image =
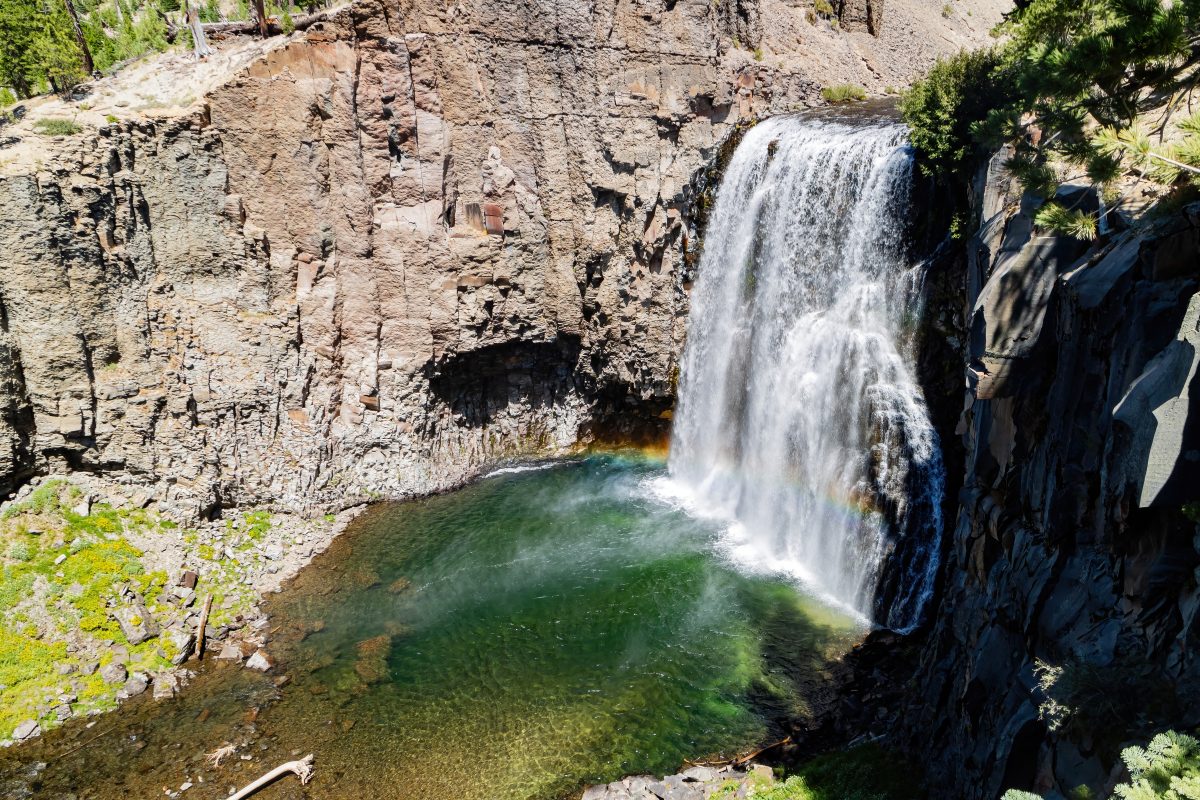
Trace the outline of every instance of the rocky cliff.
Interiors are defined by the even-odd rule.
[[[849,80],[875,88],[902,84],[940,52],[979,40],[997,10],[980,2],[978,19],[947,19],[916,4],[894,3],[885,25],[881,3],[841,3],[844,29],[805,5],[766,0],[496,3],[362,0],[293,36],[234,50],[227,75],[177,56],[134,73],[140,83],[121,89],[120,76],[97,83],[85,104],[49,101],[13,131],[28,138],[0,161],[0,491],[10,491],[32,474],[69,470],[104,471],[150,487],[160,507],[183,516],[207,515],[220,506],[267,502],[298,509],[438,490],[459,482],[488,461],[520,453],[554,452],[596,435],[653,429],[669,406],[687,306],[689,217],[702,169],[738,123],[813,102],[821,86]],[[54,141],[32,135],[29,119],[67,113],[88,124],[84,134]],[[206,95],[166,101],[149,95],[159,93],[201,88]]]
[[[1033,230],[1031,200],[1016,193],[1004,176],[999,155],[978,183],[983,225],[967,249],[963,340],[968,385],[958,429],[967,465],[939,601],[915,674],[907,677],[896,721],[902,742],[925,759],[937,797],[992,798],[1015,786],[1061,797],[1082,784],[1105,793],[1115,781],[1118,747],[1165,726],[1191,727],[1200,723],[1200,617],[1200,528],[1200,441],[1197,368],[1200,361],[1200,204],[1163,214],[1133,230],[1113,230],[1096,245]]]

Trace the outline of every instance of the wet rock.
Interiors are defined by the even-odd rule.
[[[223,642],[216,657],[221,660],[241,661],[244,657],[240,647],[236,643],[228,642]],[[210,642],[209,647],[216,643]]]
[[[149,685],[149,677],[143,673],[135,673],[126,680],[121,692],[126,698],[137,696],[145,692]]]
[[[175,696],[179,688],[179,680],[175,674],[168,672],[164,672],[156,675],[153,682],[153,693],[152,695],[155,700],[168,699]]]
[[[41,728],[35,720],[26,720],[15,727],[12,736],[13,740],[22,741],[33,738],[41,734]]]
[[[104,681],[111,684],[122,683],[127,679],[127,670],[123,663],[111,662],[99,668],[100,674]]]
[[[249,668],[265,672],[272,668],[274,664],[265,650],[259,649],[247,660],[245,666]]]

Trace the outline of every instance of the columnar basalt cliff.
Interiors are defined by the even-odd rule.
[[[180,112],[134,115],[98,90],[89,110],[68,109],[97,130],[7,154],[0,182],[0,323],[0,491],[11,491],[32,474],[68,470],[104,471],[150,487],[160,508],[184,516],[206,515],[219,506],[267,502],[297,510],[444,489],[506,455],[559,451],[606,429],[659,427],[670,405],[686,310],[688,215],[699,171],[739,122],[801,106],[827,84],[901,85],[938,53],[977,42],[1003,4],[979,3],[975,21],[949,20],[916,4],[871,2],[840,4],[846,31],[786,1],[441,3],[360,1],[292,37],[276,39]],[[121,121],[98,122],[111,109]]]
[[[1034,231],[1029,198],[1018,195],[1004,176],[1002,155],[995,157],[979,190],[983,223],[968,249],[964,340],[968,388],[958,432],[965,447],[966,471],[940,599],[915,672],[897,695],[899,740],[926,757],[936,797],[994,798],[1010,787],[1065,794],[1081,785],[1103,789],[1116,782],[1118,748],[1165,726],[1192,727],[1200,723],[1199,618],[1200,539],[1194,505],[1200,494],[1200,444],[1197,373],[1200,356],[1200,206],[1190,206],[1138,231],[1114,232],[1097,245]]]

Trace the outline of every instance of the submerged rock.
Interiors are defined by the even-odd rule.
[[[259,649],[247,660],[245,666],[249,668],[265,672],[271,669],[275,664],[264,649]]]

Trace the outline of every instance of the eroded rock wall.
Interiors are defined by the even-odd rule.
[[[0,180],[0,492],[10,491],[32,472],[102,470],[150,486],[160,506],[183,515],[203,515],[220,506],[268,502],[293,510],[444,489],[504,455],[559,451],[607,427],[654,428],[670,405],[686,310],[688,215],[697,175],[738,123],[813,101],[822,85],[851,80],[873,86],[900,85],[938,53],[983,34],[913,6],[897,6],[895,36],[839,32],[801,4],[766,0],[508,3],[361,0],[295,37],[272,40],[249,62],[181,114],[139,114],[11,159]],[[101,89],[82,119],[121,109]],[[906,42],[914,25],[930,34]]]
[[[1148,230],[1117,232],[1097,246],[1033,231],[1030,200],[1007,192],[997,156],[983,198],[983,225],[970,247],[967,286],[967,396],[958,431],[965,447],[966,474],[935,619],[897,719],[903,742],[923,756],[937,797],[995,799],[1007,788],[1024,788],[1059,797],[1082,784],[1104,793],[1115,783],[1118,748],[1166,726],[1189,728],[1200,722],[1200,618],[1200,535],[1193,505],[1200,497],[1200,378],[1200,206],[1193,206]]]

